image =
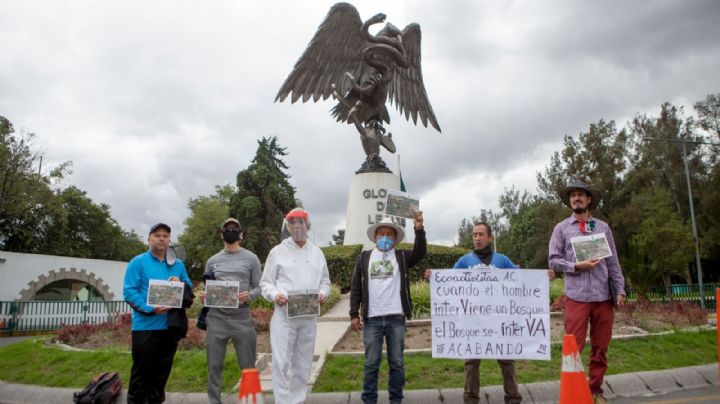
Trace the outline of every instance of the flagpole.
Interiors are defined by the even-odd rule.
[[[402,178],[401,166],[400,161],[400,156],[398,153],[397,158],[397,167],[398,173],[400,180],[400,191],[405,192],[407,192],[406,189],[404,182]]]

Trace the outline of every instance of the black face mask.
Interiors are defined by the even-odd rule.
[[[485,265],[489,265],[492,260],[492,249],[489,243],[486,247],[480,250],[474,250],[475,253],[478,257]]]
[[[238,230],[228,229],[224,229],[222,233],[222,237],[225,242],[229,244],[232,244],[236,242],[240,239],[240,231]]]

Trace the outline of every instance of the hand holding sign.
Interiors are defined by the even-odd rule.
[[[414,228],[415,230],[419,230],[423,228],[424,219],[423,217],[423,213],[422,211],[418,211],[414,213]]]

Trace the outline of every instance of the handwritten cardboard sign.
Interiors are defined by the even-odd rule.
[[[433,270],[430,280],[431,295],[432,357],[464,359],[523,359],[550,360],[550,333],[549,284],[546,270],[495,269],[443,270]]]

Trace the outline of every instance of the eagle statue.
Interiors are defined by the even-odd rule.
[[[385,14],[377,14],[363,23],[355,7],[346,3],[338,3],[333,6],[275,97],[275,102],[283,102],[289,95],[292,104],[301,99],[303,103],[311,99],[315,102],[332,97],[339,102],[330,112],[337,121],[354,124],[360,135],[366,159],[358,173],[365,172],[391,172],[379,156],[381,145],[393,154],[396,149],[390,132],[386,133],[383,123],[390,123],[386,102],[388,98],[405,118],[416,124],[419,117],[424,127],[430,125],[440,132],[440,128],[427,95],[422,78],[420,48],[421,34],[419,25],[415,23],[409,24],[401,31],[389,22],[375,36],[369,33],[370,26],[385,21]]]

